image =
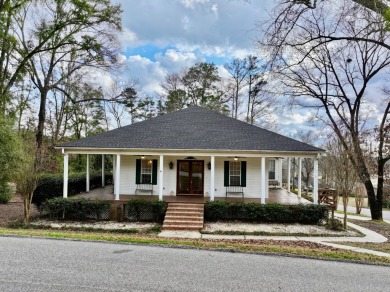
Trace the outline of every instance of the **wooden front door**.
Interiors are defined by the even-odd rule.
[[[196,194],[203,195],[204,173],[204,161],[192,160],[179,160],[177,163],[178,167],[177,168],[177,195]]]

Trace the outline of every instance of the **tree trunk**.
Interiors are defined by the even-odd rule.
[[[347,230],[347,209],[349,197],[348,199],[348,193],[343,192],[342,196],[343,200],[343,213],[344,211],[343,223],[344,229]]]
[[[40,104],[38,118],[38,124],[36,136],[36,151],[35,164],[36,168],[40,164],[40,160],[42,156],[42,151],[43,139],[45,123],[46,115],[46,103],[48,90],[46,88],[42,88],[40,96]]]

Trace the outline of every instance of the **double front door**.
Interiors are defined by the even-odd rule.
[[[204,161],[190,160],[179,160],[177,163],[178,167],[177,168],[177,195],[184,194],[196,194],[203,195],[204,170]]]

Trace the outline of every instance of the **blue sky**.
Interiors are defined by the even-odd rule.
[[[260,55],[256,45],[256,40],[259,35],[256,25],[267,18],[267,13],[272,7],[274,0],[151,0],[114,0],[113,2],[121,4],[123,9],[122,21],[123,25],[123,32],[121,36],[122,50],[121,60],[127,65],[122,74],[122,78],[129,79],[137,79],[143,91],[151,93],[157,93],[161,90],[160,85],[166,74],[178,72],[193,65],[197,62],[211,62],[220,67],[220,74],[224,75],[223,65],[236,56],[242,58],[250,54]],[[310,129],[307,121],[309,116],[306,112],[298,112],[274,114],[279,126],[279,132],[293,136],[296,131]]]

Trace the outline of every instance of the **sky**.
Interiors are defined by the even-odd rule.
[[[167,74],[178,72],[193,65],[197,62],[211,62],[218,66],[221,76],[228,76],[222,65],[236,57],[243,58],[250,54],[260,55],[256,43],[259,33],[256,25],[267,18],[267,13],[272,7],[274,0],[141,0],[113,0],[113,2],[121,4],[123,11],[122,17],[123,31],[120,38],[122,46],[120,60],[127,65],[121,74],[129,79],[137,79],[143,92],[157,93],[161,91],[160,84]],[[303,112],[287,112],[282,115],[275,115],[281,133],[292,135],[297,131],[310,129],[308,122],[309,115]]]

